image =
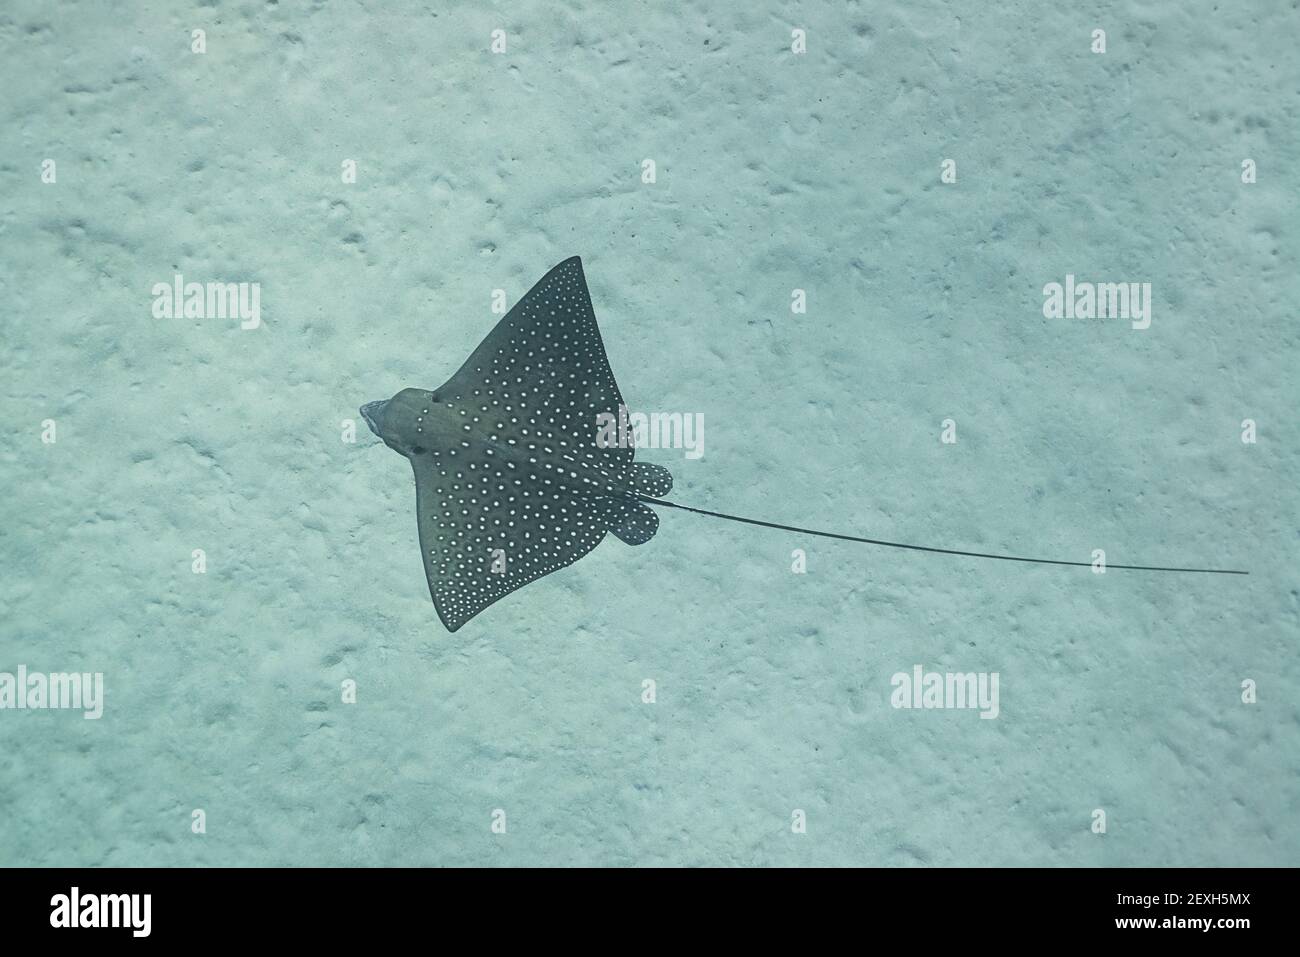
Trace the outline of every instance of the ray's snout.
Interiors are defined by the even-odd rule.
[[[380,400],[367,403],[360,407],[360,412],[367,425],[376,436],[383,438],[379,421],[387,404],[387,400]]]

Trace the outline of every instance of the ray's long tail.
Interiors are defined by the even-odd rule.
[[[885,547],[939,554],[1023,563],[1091,568],[1093,563],[1027,557],[932,547],[859,537],[786,525],[696,508],[644,495],[637,495],[638,499],[646,504],[657,505],[716,518],[762,527],[833,539],[856,542]],[[1106,563],[1105,568],[1144,571],[1236,575],[1249,575],[1248,571],[1242,570],[1115,564]]]

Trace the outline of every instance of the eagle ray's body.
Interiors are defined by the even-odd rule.
[[[598,416],[617,415],[623,400],[608,363],[579,259],[575,256],[557,265],[504,317],[451,379],[437,390],[406,389],[387,402],[369,403],[361,411],[373,431],[412,462],[416,480],[419,538],[431,595],[443,624],[452,632],[503,596],[586,555],[611,531],[630,545],[649,541],[658,527],[657,515],[637,497],[665,495],[673,484],[666,469],[634,462],[634,449],[598,443]]]
[[[492,330],[455,375],[437,390],[405,389],[389,400],[365,404],[360,411],[373,432],[411,461],[416,481],[419,538],[429,590],[441,621],[452,632],[500,598],[587,555],[610,531],[628,544],[642,544],[654,536],[659,522],[651,504],[771,529],[913,551],[1029,564],[1093,567],[1092,562],[1035,558],[916,545],[802,528],[686,506],[661,499],[673,487],[670,473],[660,466],[634,462],[634,449],[601,441],[601,418],[621,419],[624,403],[606,356],[579,257],[571,257],[550,270]],[[1242,575],[1241,570],[1110,564],[1110,569]]]

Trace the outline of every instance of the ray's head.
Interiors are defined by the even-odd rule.
[[[360,413],[370,429],[392,449],[409,458],[426,454],[432,447],[445,443],[447,429],[438,425],[445,420],[445,410],[436,391],[408,388],[399,392],[389,400],[381,400],[367,403],[360,408]]]

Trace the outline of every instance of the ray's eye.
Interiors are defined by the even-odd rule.
[[[436,392],[432,392],[429,396],[429,401],[436,403],[436,402],[440,401],[440,395]]]
[[[412,454],[419,455],[425,454],[426,450],[423,446],[415,445],[417,446],[412,446],[411,450]]]

